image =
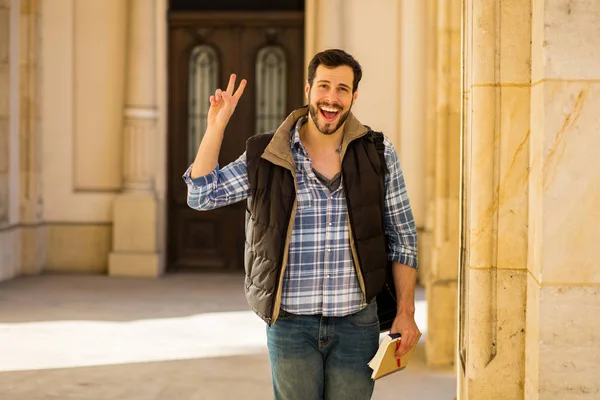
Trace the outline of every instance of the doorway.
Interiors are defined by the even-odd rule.
[[[247,79],[248,85],[226,130],[219,158],[219,165],[224,166],[238,158],[245,151],[245,141],[254,134],[275,129],[291,111],[303,105],[304,71],[304,11],[212,11],[182,10],[176,6],[183,2],[172,2],[168,20],[168,100],[169,104],[168,143],[168,216],[167,259],[169,271],[184,270],[238,270],[243,268],[245,201],[219,209],[201,212],[190,209],[187,205],[187,188],[181,176],[193,161],[206,126],[206,116],[209,106],[208,98],[218,88],[225,88],[231,73],[236,73],[239,81],[243,78]]]

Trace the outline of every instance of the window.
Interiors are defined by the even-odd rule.
[[[267,46],[259,51],[256,62],[256,81],[257,85],[256,98],[256,133],[271,131],[277,129],[286,116],[286,88],[287,76],[286,78],[287,64],[285,54],[281,48],[277,46]]]
[[[188,151],[189,165],[193,162],[197,152],[200,143],[207,127],[207,116],[210,105],[209,97],[213,93],[217,86],[218,72],[219,68],[218,59],[216,52],[212,47],[205,45],[201,45],[194,48],[190,55],[189,76],[188,115],[189,115],[188,132]]]

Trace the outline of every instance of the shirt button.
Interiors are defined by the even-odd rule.
[[[328,222],[328,226],[332,226],[332,225],[331,221],[329,224]]]
[[[331,252],[331,249],[329,248],[328,247],[327,252]]]
[[[329,279],[330,277],[330,275],[328,275],[325,277]]]

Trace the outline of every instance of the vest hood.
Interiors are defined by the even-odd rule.
[[[279,127],[275,132],[273,138],[263,153],[262,157],[276,164],[295,172],[295,166],[290,146],[291,132],[293,128],[299,119],[307,116],[309,110],[307,105],[297,110],[293,111]],[[346,151],[350,142],[368,133],[369,128],[365,126],[350,112],[345,123],[342,142],[342,159]]]

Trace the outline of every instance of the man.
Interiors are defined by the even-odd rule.
[[[236,76],[232,75],[226,91],[218,90],[211,98],[207,129],[193,164],[184,175],[188,188],[188,205],[196,210],[208,210],[248,199],[246,230],[246,296],[251,307],[268,324],[267,335],[275,399],[370,399],[374,387],[368,363],[377,351],[380,331],[376,295],[384,290],[386,275],[392,276],[397,296],[397,311],[389,332],[402,334],[401,346],[395,355],[400,358],[415,345],[420,333],[414,321],[414,292],[417,264],[416,231],[402,173],[395,150],[388,138],[378,137],[386,148],[377,150],[375,135],[355,118],[350,110],[358,97],[358,85],[363,74],[360,65],[352,56],[341,50],[327,50],[316,55],[309,64],[306,88],[308,106],[293,112],[275,133],[256,135],[247,141],[246,151],[240,158],[221,169],[217,163],[224,130],[245,88],[245,79],[234,94]],[[383,94],[378,100],[384,102],[388,98]]]

